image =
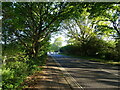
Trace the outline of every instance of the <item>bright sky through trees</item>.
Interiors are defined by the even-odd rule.
[[[74,55],[95,57],[104,59],[107,61],[112,60],[117,62],[120,61],[119,57],[120,55],[120,31],[118,27],[117,19],[118,19],[120,14],[120,10],[119,3],[115,3],[93,2],[80,2],[82,3],[74,2],[13,2],[3,2],[2,5],[2,16],[0,16],[0,22],[2,18],[2,51],[3,59],[5,59],[2,75],[3,80],[2,85],[3,89],[8,90],[11,88],[16,90],[16,89],[22,82],[26,76],[27,76],[35,70],[38,70],[34,68],[40,66],[41,66],[46,64],[47,56],[47,52],[51,51],[55,51],[55,52],[59,51],[62,53],[70,54]],[[115,41],[107,42],[103,39],[107,37],[107,38],[112,37]],[[64,47],[61,46],[66,46]]]
[[[68,45],[67,44],[66,39],[64,34],[60,35],[58,35],[51,37],[50,43],[54,43],[55,39],[59,37],[61,37],[63,39],[62,46]]]

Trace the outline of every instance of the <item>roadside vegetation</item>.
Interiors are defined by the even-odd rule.
[[[32,74],[36,71],[38,70],[39,71],[43,69],[38,67],[38,66],[42,66],[46,64],[47,52],[54,49],[49,49],[52,47],[56,48],[53,50],[57,50],[61,47],[61,43],[59,39],[56,39],[55,43],[52,46],[50,43],[51,34],[54,32],[61,31],[67,31],[65,32],[69,38],[68,42],[68,46],[62,47],[60,50],[62,53],[83,56],[88,56],[97,57],[108,60],[120,61],[119,57],[120,55],[120,43],[119,38],[120,40],[119,21],[118,23],[120,12],[120,5],[116,3],[98,3],[94,2],[88,3],[82,2],[84,3],[72,2],[18,2],[3,2],[2,5],[2,11],[3,15],[2,22],[2,42],[1,40],[2,48],[2,55],[3,61],[2,59],[3,64],[2,71],[2,88],[5,90],[14,90],[18,88],[23,88],[18,86],[22,85],[21,84],[26,78],[28,76]],[[54,47],[58,45],[60,46],[60,47]]]
[[[61,38],[63,37],[59,37],[55,39],[53,43],[51,43],[49,48],[49,52],[58,52],[62,46],[63,39]]]
[[[117,5],[115,5],[110,8],[108,8],[105,6],[108,9],[102,10],[102,12],[91,12],[88,7],[84,8],[83,9],[82,13],[78,14],[80,15],[79,17],[75,17],[71,19],[67,20],[62,23],[64,23],[62,27],[61,28],[65,31],[63,31],[65,34],[69,39],[67,40],[68,44],[68,45],[61,48],[60,51],[61,53],[75,56],[86,57],[93,57],[88,59],[94,60],[101,61],[108,63],[113,63],[115,64],[120,63],[120,25],[120,7],[117,8]],[[95,59],[95,58],[99,58],[100,59]],[[100,7],[104,7],[104,6],[102,6]],[[96,7],[98,10],[97,6]],[[102,5],[104,5],[103,3]]]
[[[99,61],[112,64],[120,64],[119,54],[120,52],[119,53],[119,48],[116,46],[120,43],[116,43],[113,48],[112,46],[114,46],[110,44],[110,42],[108,43],[105,41],[103,41],[99,43],[100,39],[99,41],[95,41],[94,43],[88,44],[85,46],[85,44],[82,48],[82,46],[73,45],[69,45],[65,46],[60,49],[61,53],[70,55],[77,56],[91,60]],[[94,40],[93,38],[92,40]],[[86,49],[83,49],[84,48]]]

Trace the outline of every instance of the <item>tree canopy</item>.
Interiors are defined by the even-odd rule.
[[[30,57],[34,57],[35,58],[38,54],[39,49],[40,49],[42,45],[43,47],[42,42],[44,42],[47,36],[48,37],[49,37],[51,33],[56,31],[60,29],[59,28],[61,21],[69,17],[72,12],[74,7],[71,6],[74,6],[70,4],[65,2],[43,2],[45,3],[39,2],[41,3],[33,2],[35,3],[29,2],[25,3],[20,2],[14,3],[5,3],[4,1],[3,6],[3,40],[5,44],[9,44],[9,43],[14,41],[18,42],[22,45],[25,50],[25,51]]]
[[[120,48],[120,26],[119,28],[120,22],[119,24],[120,18],[120,5],[119,3],[107,2],[68,2],[64,1],[66,2],[3,2],[2,5],[2,11],[3,15],[2,24],[2,30],[3,60],[3,89],[15,88],[19,86],[22,81],[28,75],[34,70],[37,65],[41,65],[45,64],[46,57],[49,50],[50,45],[51,46],[49,41],[51,37],[51,34],[58,31],[66,31],[67,36],[70,38],[68,42],[69,42],[69,45],[62,48],[61,51],[65,51],[66,53],[70,53],[79,55],[94,56],[94,57],[99,56],[100,58],[109,59],[114,59],[119,62]],[[62,40],[58,38],[55,42],[54,47],[57,45],[61,46],[61,42],[58,41]]]

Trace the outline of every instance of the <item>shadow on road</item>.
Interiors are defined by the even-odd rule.
[[[25,81],[27,82],[25,82],[27,86],[27,87],[22,90],[71,90],[71,87],[70,86],[66,81],[63,76],[63,75],[54,61],[50,58],[49,59],[47,62],[47,66],[44,67],[43,71],[33,74],[35,75],[30,76],[28,80]]]
[[[118,88],[120,84],[119,80],[120,80],[119,74],[118,71],[119,70],[118,66],[115,66],[101,63],[87,60],[75,58],[69,57],[62,55],[52,55],[50,56],[54,57],[56,61],[60,63],[62,67],[64,67],[67,71],[68,72],[72,75],[71,76],[75,78],[80,85],[82,85],[82,86],[87,88],[88,87],[97,88],[95,87],[100,88]]]

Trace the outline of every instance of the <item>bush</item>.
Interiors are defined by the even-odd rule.
[[[60,49],[61,54],[62,53],[69,54],[79,54],[80,48],[77,46],[72,45],[68,45],[66,46],[65,46],[61,48]]]
[[[32,75],[34,71],[40,70],[42,69],[37,66],[42,65],[44,64],[46,59],[46,55],[43,55],[37,58],[31,60],[30,58],[29,60],[29,57],[22,55],[23,56],[19,55],[17,56],[16,54],[16,58],[14,55],[14,57],[10,57],[5,60],[7,62],[3,64],[2,71],[2,88],[7,90],[8,88],[8,90],[11,89],[13,90],[19,87],[26,77],[30,75],[31,73]]]
[[[15,61],[17,62],[10,62],[5,65],[3,65],[2,78],[3,82],[2,80],[2,88],[4,89],[8,89],[13,88],[11,89],[16,88],[21,84],[21,81],[22,83],[24,79],[28,74],[28,65],[26,63]]]
[[[107,60],[120,61],[119,57],[120,55],[120,41],[118,41],[118,42],[115,46],[115,42],[113,41],[111,41],[107,42],[101,39],[95,38],[97,37],[92,37],[90,40],[85,43],[78,45],[68,45],[61,48],[60,51],[62,53],[75,55],[84,56],[88,56],[92,57],[101,58]]]

